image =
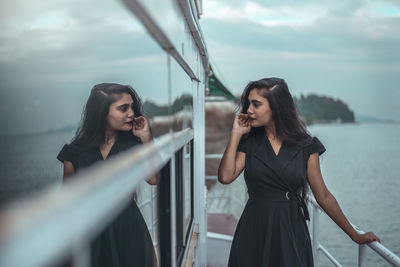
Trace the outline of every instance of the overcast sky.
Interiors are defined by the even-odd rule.
[[[375,1],[269,1],[203,0],[204,13],[200,21],[210,55],[222,79],[235,94],[240,94],[247,82],[264,77],[277,76],[285,79],[294,95],[316,93],[343,99],[358,114],[398,120],[400,113],[400,88],[398,79],[400,72],[400,2],[387,0]],[[73,124],[78,121],[91,87],[99,82],[115,82],[132,85],[137,88],[142,98],[165,104],[167,97],[166,57],[163,52],[119,1],[75,0],[36,0],[32,1],[12,0],[1,0],[0,8],[0,134],[9,133],[36,132]]]
[[[48,130],[76,124],[80,119],[83,107],[89,95],[90,90],[96,83],[111,82],[132,85],[145,100],[155,95],[162,104],[168,103],[166,66],[167,58],[164,52],[145,32],[143,28],[120,1],[112,0],[103,1],[91,0],[36,0],[32,1],[12,0],[3,0],[0,4],[0,112],[1,124],[0,133],[42,132]]]
[[[216,64],[225,82],[235,94],[240,94],[247,82],[261,78],[275,76],[284,78],[288,83],[290,89],[294,95],[313,93],[330,96],[344,100],[357,115],[367,115],[398,120],[400,115],[400,35],[400,0],[362,1],[358,0],[316,1],[264,1],[204,0],[204,14],[201,20],[202,29],[206,39],[209,53]]]

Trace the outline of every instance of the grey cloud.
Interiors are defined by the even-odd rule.
[[[388,16],[359,16],[369,2],[365,1],[337,1],[328,3],[326,7],[328,11],[326,16],[318,18],[313,24],[294,27],[285,26],[265,27],[249,20],[231,21],[205,18],[201,20],[203,31],[209,47],[209,52],[223,74],[225,80],[235,94],[239,94],[248,81],[268,76],[277,76],[284,77],[289,83],[294,94],[315,92],[340,98],[349,103],[355,110],[357,114],[368,114],[380,117],[396,119],[400,111],[397,103],[399,87],[397,80],[398,72],[400,68],[400,37],[397,33],[400,25],[400,18]],[[378,99],[376,93],[384,89],[384,95]],[[307,1],[306,5],[321,4],[314,1]],[[271,5],[282,6],[282,2],[275,2]],[[293,5],[303,5],[303,1]],[[267,3],[259,3],[267,7]],[[231,4],[225,1],[226,6]]]
[[[0,116],[1,134],[7,133],[36,132],[77,123],[90,89],[94,84],[102,82],[114,82],[133,85],[143,98],[154,98],[153,101],[164,102],[168,98],[166,94],[167,81],[164,72],[167,65],[165,53],[145,32],[128,11],[118,2],[100,4],[96,1],[75,1],[68,5],[45,2],[36,6],[30,2],[25,5],[27,9],[15,8],[11,2],[0,5],[10,4],[9,9],[15,14],[1,18],[0,25],[5,26],[4,30],[0,35],[0,105],[2,112]],[[74,22],[67,27],[55,28],[47,27],[31,28],[27,22],[30,18],[36,18],[39,14],[61,9]],[[149,87],[149,77],[151,77],[151,87]]]

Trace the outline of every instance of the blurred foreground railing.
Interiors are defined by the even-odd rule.
[[[337,259],[329,253],[329,251],[320,243],[319,236],[319,217],[322,210],[321,208],[315,200],[313,196],[308,196],[308,203],[312,210],[312,214],[310,223],[312,244],[314,260],[314,266],[319,267],[319,250],[336,266],[342,266]],[[387,262],[393,266],[400,267],[400,258],[380,243],[378,242],[373,242],[366,245],[359,245],[358,264],[359,267],[367,267],[367,247],[370,247],[375,253],[379,255]],[[223,205],[213,204],[213,213],[217,207],[221,213],[232,214],[232,203],[237,205],[238,194],[237,190],[223,190],[221,195],[214,194],[207,199],[207,206],[211,199],[214,203],[216,199]],[[207,232],[207,238],[212,239],[219,240],[223,242],[232,242],[232,236],[222,234]],[[206,159],[221,159],[223,154],[206,154]],[[205,178],[211,180],[217,180],[217,175],[210,175]],[[364,233],[363,231],[353,224],[352,224],[358,233]],[[242,203],[244,208],[245,202]],[[242,191],[246,191],[244,187]]]
[[[72,258],[73,266],[90,266],[90,241],[98,234],[128,205],[138,184],[166,166],[175,161],[176,152],[193,141],[193,130],[188,129],[177,133],[165,135],[153,143],[136,147],[132,150],[121,153],[106,161],[92,166],[82,171],[59,189],[30,197],[8,206],[0,212],[0,267],[30,267],[47,266],[61,263],[68,258]],[[167,229],[170,241],[166,246],[174,248],[177,241],[172,230],[176,226],[170,222],[171,229]],[[171,205],[170,213],[175,220],[176,206]],[[172,172],[170,176],[171,184],[176,184],[175,176]],[[176,199],[175,190],[171,190],[171,194],[167,198]],[[174,264],[167,264],[163,266],[174,266],[178,263],[173,260]],[[163,218],[164,221],[172,218]]]

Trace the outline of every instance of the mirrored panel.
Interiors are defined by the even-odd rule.
[[[171,60],[170,68],[171,70],[171,108],[170,106],[171,117],[170,122],[172,131],[180,131],[187,128],[193,128],[193,91],[195,87],[197,82],[191,80],[184,70],[177,64],[175,60]]]
[[[73,175],[97,162],[101,162],[114,155],[157,137],[169,130],[169,123],[163,128],[153,122],[160,110],[169,108],[167,55],[152,39],[144,28],[120,1],[106,1],[100,2],[92,0],[70,1],[34,1],[26,2],[5,0],[0,3],[1,16],[0,25],[2,29],[0,47],[0,104],[1,110],[0,149],[1,153],[0,170],[0,207],[15,200],[45,190],[56,190]],[[144,266],[155,261],[157,249],[153,249],[153,243],[157,246],[156,188],[148,184],[156,181],[150,179],[149,183],[143,182],[135,193],[130,204],[93,242],[98,245],[103,243],[111,228],[126,229],[115,235],[132,245],[134,251],[142,251],[146,245],[145,253],[134,258],[136,266]],[[92,263],[101,259],[93,246]],[[137,238],[125,240],[129,233]],[[126,256],[132,261],[134,255]],[[130,226],[126,225],[127,220],[131,222]]]
[[[183,189],[184,193],[183,200],[183,236],[185,243],[188,242],[189,234],[189,229],[191,226],[192,221],[194,217],[194,188],[193,157],[193,141],[185,146],[183,150]]]
[[[193,158],[192,147],[190,143],[183,147],[175,154],[176,170],[176,212],[177,216],[176,221],[176,234],[175,232],[177,248],[176,249],[178,262],[182,259],[187,243],[190,228],[193,216],[193,179],[191,161]],[[171,84],[171,103],[170,110],[171,114],[169,120],[171,132],[176,132],[193,128],[193,93],[197,85],[197,81],[192,81],[183,69],[177,64],[175,60],[171,60],[170,64]]]
[[[189,29],[186,25],[184,16],[182,14],[182,10],[178,1],[174,0],[165,0],[161,1],[155,0],[143,0],[139,1],[151,16],[157,25],[161,28],[180,55],[192,69],[195,74],[196,72],[196,61],[197,53],[194,49],[195,45]],[[123,0],[126,1],[130,0]]]

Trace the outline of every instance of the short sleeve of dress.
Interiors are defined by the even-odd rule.
[[[247,138],[242,137],[238,145],[237,151],[241,152],[246,153]]]
[[[63,161],[69,161],[73,163],[73,164],[75,168],[76,153],[73,148],[69,145],[65,144],[57,156],[57,159],[63,163],[65,162]]]
[[[323,154],[326,150],[324,146],[317,137],[313,137],[311,144],[307,147],[308,156],[309,155],[319,152],[319,155]]]

